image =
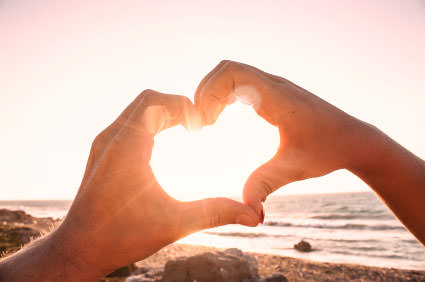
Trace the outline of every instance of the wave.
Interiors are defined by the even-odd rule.
[[[273,235],[262,233],[253,233],[235,232],[220,232],[206,231],[202,233],[213,235],[223,236],[236,237],[252,238],[265,237],[285,237],[287,236],[281,235]]]
[[[368,251],[367,257],[376,258],[395,259],[409,259],[408,257],[403,255],[389,254],[379,254],[370,253],[370,250],[362,250],[364,251]],[[350,251],[351,248],[344,251],[339,250],[337,251],[333,251],[333,253],[338,254],[354,256],[361,256],[365,254],[362,252]],[[418,259],[414,259],[410,258],[412,260],[416,260]]]
[[[310,217],[312,219],[332,220],[347,219],[389,219],[393,218],[389,215],[385,214],[328,214],[324,215],[318,215]]]
[[[403,226],[388,225],[384,224],[379,225],[357,224],[343,224],[339,225],[317,224],[295,224],[284,222],[272,221],[268,221],[263,224],[267,226],[290,227],[309,228],[328,229],[361,230],[404,230]]]

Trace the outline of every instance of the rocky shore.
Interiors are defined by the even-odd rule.
[[[391,268],[383,268],[358,265],[316,262],[288,257],[274,255],[253,253],[244,253],[240,256],[243,261],[245,256],[249,256],[257,262],[258,268],[258,275],[257,280],[246,280],[249,281],[333,281],[412,281],[420,281],[425,282],[425,271],[406,270]],[[215,253],[224,251],[215,248],[180,244],[173,244],[162,249],[162,250],[148,258],[135,264],[140,269],[155,269],[156,272],[167,270],[166,265],[171,261],[179,260],[180,257],[192,258],[207,253]],[[158,280],[130,280],[126,282],[147,281],[160,281]],[[204,280],[207,281],[227,281],[225,280]]]
[[[187,245],[175,243],[164,248],[150,257],[144,260],[117,270],[100,281],[107,282],[190,282],[194,281],[201,282],[217,281],[274,282],[297,281],[410,281],[425,281],[425,271],[407,270],[388,268],[382,268],[357,265],[326,263],[316,262],[274,255],[253,253],[245,253],[237,249],[231,249],[223,250],[211,247]],[[60,219],[46,218],[36,218],[21,211],[12,211],[0,208],[0,247],[1,257],[11,254],[32,240],[51,230],[60,223]]]
[[[49,217],[43,218],[36,218],[22,211],[13,211],[5,209],[0,209],[0,255],[1,257],[19,250],[22,246],[28,243],[33,239],[39,237],[43,234],[47,233],[60,223],[60,219],[54,219]]]

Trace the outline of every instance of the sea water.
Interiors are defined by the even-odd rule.
[[[234,225],[230,225],[211,229],[188,236],[179,242],[225,248],[235,247],[246,251],[250,251],[296,257],[318,261],[352,263],[386,267],[425,270],[425,248],[403,226],[391,213],[387,207],[370,191],[360,193],[348,193],[305,195],[286,195],[270,196],[265,203],[265,212],[266,216],[264,224],[253,228]],[[0,208],[21,209],[35,216],[42,216],[61,217],[65,215],[70,205],[71,201],[0,201]],[[294,250],[293,245],[303,239],[312,244],[313,252],[303,253]]]
[[[360,193],[348,193],[305,195],[288,195],[272,196],[268,198],[265,204],[265,212],[266,216],[264,224],[254,228],[233,225],[214,228],[201,233],[194,234],[180,241],[187,243],[201,244],[225,248],[235,247],[248,251],[276,254],[318,261],[352,263],[385,267],[425,270],[425,248],[404,227],[392,214],[386,206],[370,191]],[[302,240],[306,240],[312,245],[313,251],[306,253],[296,251],[292,246]]]

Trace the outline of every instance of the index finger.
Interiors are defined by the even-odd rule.
[[[230,61],[223,61],[202,80],[195,94],[195,105],[201,112],[205,124],[210,125],[214,123],[227,104],[229,104],[234,98],[238,98],[247,103],[252,104],[255,108],[259,108],[265,96],[268,92],[267,77],[264,72],[248,65]]]
[[[198,113],[190,99],[184,96],[160,93],[152,90],[145,90],[143,93],[142,99],[129,117],[124,126],[129,129],[137,132],[146,133],[150,135],[155,135],[160,131],[173,126],[180,124],[187,128],[195,128],[199,122]]]

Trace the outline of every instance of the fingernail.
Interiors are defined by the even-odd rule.
[[[244,214],[237,216],[236,222],[239,224],[247,226],[256,226],[258,224],[257,219],[253,219],[253,218],[245,214]]]

